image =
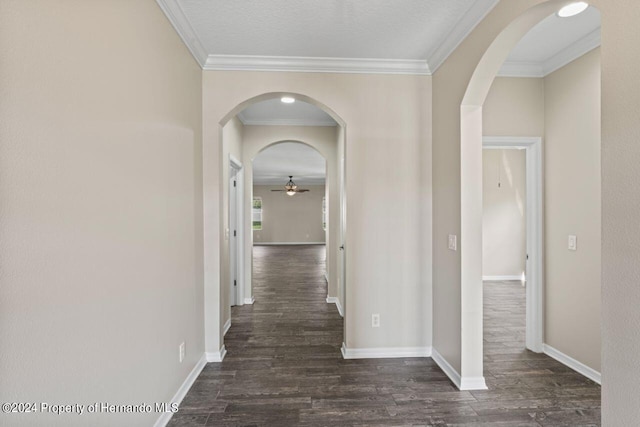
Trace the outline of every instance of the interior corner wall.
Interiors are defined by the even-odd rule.
[[[526,247],[526,155],[525,150],[515,149],[483,149],[483,278],[502,277],[506,280],[519,280],[525,271]]]
[[[545,343],[599,372],[601,368],[601,339],[600,330],[601,308],[601,115],[601,72],[600,51],[599,47],[544,78],[545,96],[545,237]],[[578,246],[576,251],[567,250],[568,235],[577,235]]]
[[[283,186],[253,185],[253,197],[260,197],[262,201],[262,230],[253,230],[253,238],[254,244],[269,243],[301,243],[305,244],[312,243],[324,244],[326,233],[322,225],[322,203],[325,196],[325,185],[305,185],[298,183],[299,188],[309,189],[309,192],[299,193],[293,196],[289,196],[282,191],[275,192],[271,190],[282,190]]]
[[[423,304],[425,291],[421,277],[423,258],[419,230],[426,219],[415,192],[416,183],[420,181],[421,168],[420,153],[431,114],[431,76],[276,72],[258,72],[204,71],[203,83],[204,135],[206,160],[205,169],[215,171],[221,156],[215,152],[219,145],[218,122],[244,105],[245,101],[273,92],[275,97],[282,93],[301,94],[326,105],[346,123],[347,201],[347,241],[345,245],[347,261],[347,284],[345,330],[347,348],[426,347],[430,345],[427,332],[431,325],[431,313]],[[218,197],[220,183],[210,179],[205,196],[205,205],[215,207],[216,201],[207,202],[207,194],[212,198]],[[381,328],[371,329],[371,313],[380,313]],[[219,282],[205,280],[205,288],[217,289]],[[390,167],[390,162],[403,167]],[[212,238],[220,237],[217,233],[211,233]]]
[[[119,404],[169,402],[203,355],[202,118],[202,71],[155,2],[3,1],[0,7],[0,152],[0,253],[0,357],[0,401],[92,404],[99,401]],[[24,426],[150,426],[160,414],[56,414],[55,413],[0,414],[1,425]],[[181,342],[186,344],[186,359],[179,364],[178,349]]]

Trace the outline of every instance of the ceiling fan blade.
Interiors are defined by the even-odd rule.
[[[273,189],[271,191],[276,192],[280,192],[289,191],[287,190]]]
[[[308,192],[311,190],[307,189],[298,189],[300,190],[296,190],[296,192],[300,192],[300,193],[304,192]]]

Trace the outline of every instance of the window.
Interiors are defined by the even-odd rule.
[[[326,197],[323,197],[322,202],[322,226],[323,230],[326,230],[326,213],[327,215],[326,208]]]
[[[261,197],[253,197],[252,216],[252,226],[253,230],[262,230],[262,201]]]

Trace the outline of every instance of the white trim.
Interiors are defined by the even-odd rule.
[[[498,3],[499,0],[474,1],[472,5],[461,17],[450,32],[444,36],[436,48],[427,55],[427,62],[433,74],[457,48],[464,40]]]
[[[239,170],[243,168],[243,165],[241,161],[231,154],[229,154],[230,165],[235,169],[239,171]]]
[[[207,57],[203,70],[263,71],[294,72],[343,73],[394,74],[430,75],[431,73],[426,60],[379,59],[357,58],[298,57],[282,56],[234,55],[211,55]]]
[[[487,390],[488,388],[485,381],[485,377],[462,377],[459,389],[462,390]]]
[[[543,251],[543,211],[543,190],[542,137],[503,137],[485,136],[483,140],[483,148],[500,149],[526,148],[526,220],[527,252],[528,256],[526,276],[527,280],[526,295],[526,346],[529,350],[540,353],[543,349],[544,316],[543,307],[544,300]]]
[[[506,61],[499,70],[497,76],[502,77],[526,77],[541,78],[546,76],[563,67],[601,45],[601,34],[600,27],[596,29],[544,61],[540,62],[510,61]]]
[[[286,245],[325,245],[325,242],[254,242],[254,246],[267,246]]]
[[[461,379],[460,375],[446,360],[435,348],[432,348],[431,357],[433,360],[442,370],[450,379],[456,387],[460,389]]]
[[[275,119],[254,120],[246,118],[244,111],[237,114],[238,119],[245,125],[252,126],[307,126],[330,127],[336,127],[337,123],[332,119],[328,119],[324,120],[320,119],[281,119],[273,118]]]
[[[235,291],[235,299],[236,305],[243,305],[245,286],[244,256],[245,248],[245,244],[244,237],[245,233],[244,220],[244,170],[242,162],[229,153],[229,161],[230,167],[236,170],[236,211],[237,221],[236,228],[237,232],[236,241],[236,265],[237,285]]]
[[[328,277],[328,275],[325,271],[324,276],[325,280],[328,285],[329,280]]]
[[[543,344],[543,350],[545,354],[561,363],[586,377],[599,384],[601,384],[601,373],[587,366],[575,359],[567,355],[547,344]]]
[[[201,67],[205,66],[208,55],[204,47],[177,0],[156,0],[156,1],[194,58]]]
[[[222,362],[227,353],[225,346],[223,345],[218,352],[209,352],[205,353],[207,362],[213,362],[217,363]]]
[[[231,326],[231,318],[229,318],[225,323],[224,327],[223,328],[223,336],[225,336],[230,328]]]
[[[255,300],[253,296],[252,296],[248,298],[245,298],[244,300],[244,304],[248,304],[249,305],[254,304]]]
[[[459,390],[484,390],[488,389],[484,377],[461,377],[460,375],[448,362],[434,347],[431,351],[431,357],[434,361],[450,379]]]
[[[508,77],[531,78],[542,78],[545,76],[544,71],[544,67],[542,63],[525,61],[505,61],[496,75],[499,77]]]
[[[176,403],[180,404],[191,387],[194,383],[205,366],[207,362],[207,358],[205,354],[203,354],[192,370],[178,389],[173,397],[170,401],[172,403]],[[155,422],[154,427],[165,427],[169,422],[173,416],[173,412],[163,412]]]
[[[327,296],[326,301],[326,302],[330,304],[333,303],[335,304],[338,311],[341,317],[344,317],[344,313],[340,302],[338,298],[336,297],[331,297]]]
[[[522,277],[521,275],[506,275],[502,276],[483,276],[483,281],[521,281]]]
[[[343,341],[341,351],[344,359],[357,359],[380,358],[397,358],[420,357],[431,357],[431,347],[395,347],[373,348],[348,349]]]

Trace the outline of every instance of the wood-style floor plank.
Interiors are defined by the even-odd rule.
[[[446,426],[600,426],[600,386],[545,355],[532,353],[524,349],[524,289],[519,282],[486,282],[484,288],[484,315],[485,375],[489,391],[458,391],[431,358],[344,360],[341,355],[343,321],[333,304],[326,304],[324,246],[256,246],[254,250],[254,288],[255,304],[232,308],[232,326],[224,340],[228,353],[223,363],[208,363],[170,422],[170,426]]]

